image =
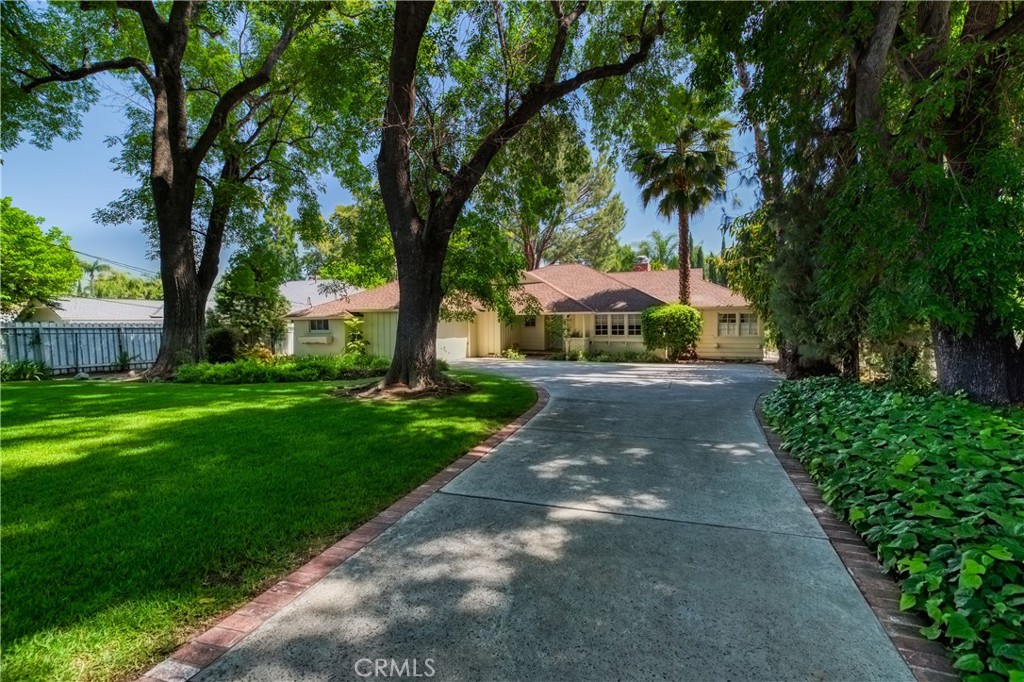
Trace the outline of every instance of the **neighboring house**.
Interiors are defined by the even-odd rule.
[[[501,324],[495,312],[479,308],[472,322],[440,321],[437,336],[437,356],[448,360],[469,357],[495,356],[510,347],[539,352],[561,350],[564,342],[574,349],[620,351],[643,350],[640,314],[651,306],[678,301],[678,270],[652,271],[638,263],[639,272],[603,273],[581,264],[549,265],[523,274],[521,288],[537,300],[542,314],[535,316],[518,315],[512,325]],[[294,324],[294,351],[296,355],[340,353],[345,345],[344,317],[359,316],[364,320],[363,331],[370,353],[387,357],[393,355],[398,313],[399,291],[397,281],[302,310],[288,316]],[[765,343],[761,326],[748,301],[730,289],[704,280],[701,269],[691,270],[691,305],[703,312],[704,330],[696,351],[699,357],[713,359],[762,360]],[[551,333],[553,316],[562,316],[569,338],[563,341]]]
[[[49,322],[73,324],[117,323],[150,323],[162,321],[162,302],[158,300],[120,299],[103,299],[79,297],[70,297],[57,300],[51,305],[39,305],[26,320],[33,322]]]
[[[142,323],[163,322],[163,303],[159,300],[90,298],[86,297],[69,297],[55,301],[53,305],[38,305],[26,321],[36,322],[60,322],[72,324],[103,323]],[[288,302],[290,315],[316,305],[337,299],[345,289],[333,280],[298,280],[283,283],[279,290]],[[213,310],[213,293],[206,304],[207,311]],[[359,291],[348,287],[349,292]]]

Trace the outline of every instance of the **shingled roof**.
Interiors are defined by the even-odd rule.
[[[640,312],[651,306],[678,301],[678,270],[616,273],[603,273],[581,264],[560,264],[548,266],[526,273],[522,287],[524,292],[536,298],[544,313],[585,313]],[[399,289],[397,281],[291,313],[292,318],[333,318],[356,312],[397,310],[399,301]],[[725,287],[704,280],[700,269],[693,269],[690,276],[691,305],[700,308],[749,307],[746,299]]]
[[[666,270],[664,271],[652,271],[609,273],[610,276],[627,285],[641,291],[666,303],[675,303],[679,301],[679,279],[678,270]],[[726,287],[704,280],[702,269],[690,269],[690,305],[699,308],[716,308],[749,307],[749,301],[739,294]]]

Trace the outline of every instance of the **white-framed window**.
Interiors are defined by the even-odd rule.
[[[739,336],[756,336],[759,334],[758,323],[758,318],[756,314],[750,313],[739,313]]]
[[[329,321],[325,319],[320,319],[318,320],[309,320],[309,332],[325,332],[329,331]]]
[[[527,316],[524,321],[524,327],[537,327],[537,320],[535,316]]]
[[[718,313],[718,336],[736,336],[738,331],[737,318],[737,313]]]
[[[595,317],[595,325],[594,336],[641,336],[641,316],[638,314],[597,314]]]

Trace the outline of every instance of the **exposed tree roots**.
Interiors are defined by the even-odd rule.
[[[352,398],[364,400],[403,400],[425,398],[444,398],[454,395],[472,392],[474,388],[468,384],[457,380],[449,376],[441,375],[437,379],[412,387],[405,384],[398,384],[384,385],[382,381],[355,387],[334,389],[330,394],[336,397]]]

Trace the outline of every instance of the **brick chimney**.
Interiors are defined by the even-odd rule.
[[[642,256],[637,256],[632,269],[635,272],[646,272],[651,270],[649,259],[645,256],[641,255]]]

